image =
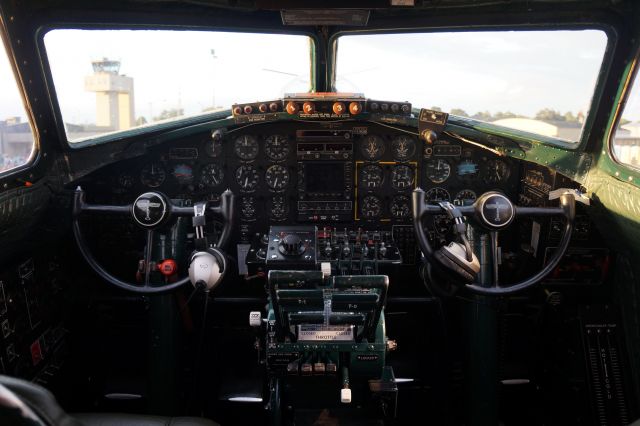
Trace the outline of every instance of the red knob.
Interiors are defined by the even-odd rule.
[[[239,106],[237,106],[233,108],[233,114],[236,115],[241,115],[242,113],[242,108]]]
[[[172,259],[166,259],[161,262],[157,267],[161,274],[167,277],[170,277],[176,274],[177,272],[178,267],[176,262]]]
[[[303,105],[303,112],[306,114],[313,114],[315,111],[315,106],[313,102],[305,102]]]
[[[277,112],[279,108],[278,104],[276,102],[272,102],[271,104],[270,102],[269,108],[271,112]]]
[[[335,102],[333,105],[333,112],[338,115],[340,115],[344,113],[345,111],[345,107],[343,103],[341,102]]]
[[[362,110],[361,104],[358,102],[351,102],[349,105],[349,110],[352,115],[358,115]]]
[[[247,114],[251,114],[253,110],[252,106],[250,105],[246,105],[244,108],[244,112]]]
[[[299,108],[298,104],[292,101],[291,101],[287,103],[286,108],[287,112],[291,115],[292,115],[296,114],[299,110]]]
[[[267,105],[263,103],[264,104],[260,104],[258,108],[260,112],[265,113],[266,113],[268,109]]]

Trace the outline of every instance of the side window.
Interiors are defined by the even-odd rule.
[[[627,101],[616,129],[614,135],[612,146],[614,156],[620,162],[640,169],[640,76],[636,75],[628,96]]]
[[[4,44],[0,41],[0,175],[10,170],[27,163],[31,159],[34,149],[34,137],[32,131],[18,87],[17,81],[10,64]]]

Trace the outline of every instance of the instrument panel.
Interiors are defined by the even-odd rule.
[[[490,190],[499,190],[512,197],[516,195],[519,173],[514,160],[446,136],[429,145],[418,138],[414,129],[357,121],[308,123],[293,121],[240,125],[179,140],[169,146],[163,145],[151,148],[148,155],[111,166],[92,182],[107,186],[96,192],[110,192],[123,204],[130,202],[143,191],[157,190],[186,203],[203,200],[216,200],[220,193],[229,187],[236,195],[239,228],[238,243],[249,242],[255,235],[267,233],[270,225],[316,224],[320,230],[323,226],[377,230],[398,230],[398,235],[408,235],[411,228],[411,191],[420,185],[431,202],[448,201],[461,205],[472,204],[478,195]],[[440,227],[444,233],[447,224],[443,222]]]

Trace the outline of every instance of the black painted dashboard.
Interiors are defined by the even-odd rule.
[[[427,144],[417,138],[415,129],[363,121],[327,122],[309,122],[292,121],[241,125],[211,133],[205,133],[152,148],[147,155],[115,164],[95,173],[87,189],[89,194],[101,194],[101,200],[119,204],[130,203],[143,191],[160,190],[173,199],[181,199],[188,203],[203,200],[215,200],[224,189],[230,188],[238,197],[235,242],[248,244],[255,235],[267,233],[270,225],[316,224],[320,230],[324,227],[377,230],[394,230],[396,237],[407,235],[404,263],[415,262],[415,248],[412,249],[411,208],[411,191],[418,186],[423,187],[431,201],[449,200],[456,204],[471,204],[479,194],[491,190],[501,190],[515,201],[520,169],[514,160],[496,155],[489,151],[446,136],[441,137],[435,144]],[[448,227],[446,221],[436,218],[433,238],[445,237]]]

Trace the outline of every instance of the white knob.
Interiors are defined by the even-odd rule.
[[[321,270],[324,278],[331,276],[331,263],[327,262],[322,262],[321,265]]]
[[[249,317],[249,325],[252,327],[260,327],[262,324],[262,315],[260,311],[251,311]]]
[[[352,399],[351,390],[350,388],[344,388],[342,389],[341,390],[341,403],[345,403],[346,404],[351,403]]]

